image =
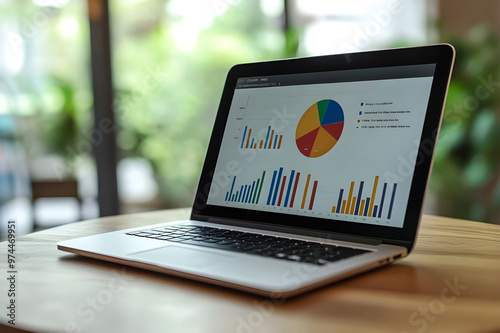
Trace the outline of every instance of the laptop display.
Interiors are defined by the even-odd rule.
[[[207,203],[211,205],[326,219],[333,224],[337,220],[402,228],[406,211],[436,64],[420,64],[416,65],[281,75],[270,75],[238,78],[232,99]]]

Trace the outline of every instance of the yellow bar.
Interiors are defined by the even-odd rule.
[[[365,204],[365,200],[362,200],[361,202],[359,214],[357,215],[361,216],[363,215]]]
[[[354,186],[354,182],[351,182],[351,184],[349,194],[347,201],[347,209],[346,214],[349,214],[351,203],[353,190]]]
[[[352,201],[350,212],[350,215],[353,215],[355,207],[355,205],[356,197],[354,197],[353,196]]]
[[[341,213],[344,214],[345,210],[346,202],[346,200],[343,200],[341,209]]]
[[[373,185],[372,193],[370,201],[369,211],[368,212],[368,216],[372,217],[373,208],[375,199],[376,189],[378,184],[379,176],[375,176],[374,187]]]
[[[336,210],[336,206],[333,206],[332,209],[332,211],[330,212],[335,213]]]
[[[311,174],[308,174],[304,191],[303,196],[301,207],[301,209],[304,209],[306,198],[308,188],[311,176]]]

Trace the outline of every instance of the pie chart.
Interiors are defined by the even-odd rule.
[[[330,99],[326,99],[317,102],[308,108],[302,116],[297,125],[295,137],[297,147],[302,154],[307,157],[312,158],[320,157],[330,151],[337,143],[341,136],[344,125],[344,114],[342,108],[336,101]]]

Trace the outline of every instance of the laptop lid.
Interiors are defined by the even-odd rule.
[[[238,65],[229,70],[193,207],[192,220],[228,221],[245,226],[291,227],[297,229],[375,239],[412,248],[421,215],[424,196],[429,177],[454,55],[453,47],[444,44],[431,46],[293,59]]]

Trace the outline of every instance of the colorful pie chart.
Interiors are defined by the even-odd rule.
[[[326,99],[318,102],[309,107],[302,116],[297,126],[295,138],[297,147],[304,156],[311,158],[315,158],[323,155],[330,151],[337,143],[341,136],[344,125],[344,114],[340,105],[335,100]]]

